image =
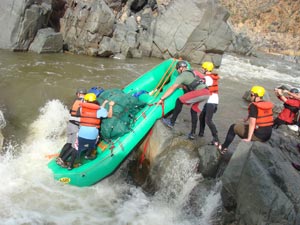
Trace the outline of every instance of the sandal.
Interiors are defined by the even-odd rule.
[[[228,150],[228,148],[223,148],[222,144],[219,144],[217,147],[218,150],[221,155],[227,154],[226,153]]]
[[[213,145],[217,147],[219,146],[219,142],[217,141],[212,141],[207,144],[209,145]]]

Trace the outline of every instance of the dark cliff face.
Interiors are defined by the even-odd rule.
[[[51,27],[54,28],[55,31],[58,32],[59,32],[60,28],[60,19],[63,17],[67,6],[65,5],[67,4],[65,0],[53,0],[52,3],[52,12],[50,16],[48,24],[50,28]]]
[[[300,5],[298,0],[220,0],[220,3],[226,7],[231,12],[230,20],[235,29],[239,33],[246,33],[257,48],[266,52],[294,55],[300,55]]]

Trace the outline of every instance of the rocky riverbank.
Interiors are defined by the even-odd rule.
[[[178,123],[175,130],[168,129],[159,122],[154,126],[152,133],[140,147],[140,154],[146,158],[140,166],[132,171],[143,171],[143,178],[138,173],[134,175],[137,181],[147,192],[155,193],[156,188],[161,190],[166,185],[173,188],[178,188],[178,183],[185,183],[191,178],[193,173],[199,173],[202,178],[197,180],[197,184],[189,194],[187,204],[183,208],[190,209],[189,213],[200,216],[203,203],[203,196],[207,195],[207,189],[212,189],[215,182],[221,179],[222,183],[221,191],[222,206],[216,208],[211,217],[212,224],[270,224],[295,225],[300,223],[300,173],[291,166],[292,161],[300,164],[300,152],[298,148],[298,134],[284,125],[274,131],[271,138],[267,143],[255,142],[248,143],[241,141],[236,148],[222,157],[214,146],[207,145],[205,139],[197,137],[194,141],[189,141],[184,134],[185,124]],[[190,163],[189,168],[176,168],[176,173],[181,175],[179,179],[165,185],[164,178],[170,176],[174,168],[172,162],[177,161],[178,165],[187,158]]]
[[[300,58],[300,5],[298,1],[290,0],[281,1],[275,0],[261,0],[257,1],[239,0],[220,0],[220,2],[230,13],[229,21],[232,25],[233,29],[238,33],[242,33],[250,38],[251,42],[257,49],[266,53],[287,55]]]
[[[89,0],[84,2],[75,0],[48,0],[17,2],[4,0],[0,11],[4,22],[0,24],[1,29],[0,40],[0,48],[9,49],[16,51],[33,51],[39,53],[59,52],[65,50],[77,54],[85,54],[93,56],[118,58],[150,56],[160,58],[181,57],[193,63],[199,63],[209,59],[219,66],[224,52],[232,52],[244,55],[250,55],[257,50],[270,54],[289,55],[288,59],[295,62],[299,61],[300,54],[299,15],[300,7],[297,1],[290,0],[284,1],[256,1],[240,0],[236,1],[198,0],[187,1],[181,0],[128,0],[124,1],[106,0]]]
[[[228,11],[215,1],[207,0],[193,0],[189,1],[179,0],[174,1],[164,0],[160,1],[134,0],[122,1],[106,0],[89,0],[84,2],[75,0],[60,0],[52,1],[48,0],[20,2],[15,4],[8,0],[4,0],[0,10],[4,23],[0,24],[2,31],[0,35],[0,48],[7,48],[17,51],[32,51],[40,53],[59,52],[63,50],[78,54],[84,54],[101,57],[112,57],[120,59],[128,57],[139,57],[146,56],[162,58],[181,57],[193,63],[199,64],[204,61],[212,61],[218,67],[221,63],[222,56],[226,50],[243,54],[251,54],[253,49],[249,40],[234,33],[227,22],[229,15]]]

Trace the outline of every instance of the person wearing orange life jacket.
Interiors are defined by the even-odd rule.
[[[226,153],[228,149],[228,147],[232,142],[236,134],[243,139],[243,141],[249,142],[250,141],[259,141],[264,142],[269,140],[271,136],[272,132],[273,118],[273,113],[272,109],[273,107],[273,103],[267,101],[263,101],[263,97],[266,90],[261,86],[253,86],[251,89],[251,102],[248,108],[248,116],[245,120],[249,124],[232,124],[229,129],[225,140],[223,144],[219,144],[218,149],[222,155]]]
[[[80,156],[81,152],[86,151],[85,155],[85,159],[91,160],[95,158],[95,156],[92,156],[92,151],[96,148],[96,144],[99,132],[101,122],[101,118],[111,118],[113,114],[113,105],[116,104],[112,101],[109,102],[109,108],[108,112],[105,108],[105,106],[108,102],[106,99],[101,106],[100,106],[94,93],[87,93],[84,98],[85,101],[81,104],[80,113],[80,126],[78,134],[78,151],[77,156]],[[68,168],[69,170],[73,169],[74,164],[76,157],[72,157],[70,164]]]
[[[291,95],[290,97],[285,97],[283,93],[283,91],[284,90],[275,88],[274,92],[280,101],[284,102],[284,106],[283,110],[279,113],[278,117],[274,120],[274,123],[273,128],[277,129],[279,126],[283,124],[290,125],[295,123],[294,121],[297,113],[298,113],[300,106],[300,100],[298,99],[297,99]],[[299,96],[299,91],[297,88],[293,88],[288,92]]]
[[[80,104],[84,101],[84,97],[87,92],[88,91],[84,88],[78,88],[76,92],[76,98],[74,101],[70,110],[70,116],[66,131],[67,135],[67,141],[64,145],[59,155],[56,160],[57,164],[63,167],[67,167],[66,161],[70,156],[72,153],[75,141],[77,140],[77,135],[79,128],[79,123],[76,118],[80,117],[80,112],[79,107],[80,109]]]
[[[206,85],[208,86],[210,92],[210,96],[201,113],[199,117],[200,127],[199,136],[202,137],[204,136],[205,125],[206,123],[211,132],[213,139],[210,144],[217,146],[218,146],[219,143],[218,132],[214,123],[212,119],[214,114],[217,110],[217,109],[219,101],[218,89],[219,91],[218,82],[219,78],[218,74],[212,73],[212,72],[214,68],[214,64],[211,62],[203,62],[202,64],[202,68],[204,72],[206,81]]]

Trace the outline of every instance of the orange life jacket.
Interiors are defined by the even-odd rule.
[[[83,98],[76,98],[73,103],[72,108],[71,106],[70,112],[71,116],[79,117],[80,116],[80,112],[79,107],[80,109],[80,105],[83,101]]]
[[[219,74],[206,74],[206,76],[208,76],[212,78],[213,82],[213,84],[212,85],[208,87],[211,94],[215,93],[218,94],[218,80],[221,78],[217,75]]]
[[[256,120],[256,129],[260,127],[272,126],[273,124],[273,113],[272,109],[273,107],[273,103],[269,102],[261,101],[259,102],[253,102],[252,105],[253,104],[257,107],[258,111],[258,112]],[[248,111],[249,109],[251,104],[248,106]]]
[[[85,102],[81,103],[81,112],[80,125],[83,126],[91,126],[93,127],[100,128],[100,122],[101,122],[100,118],[97,118],[97,111],[100,107],[99,105],[92,103]]]

